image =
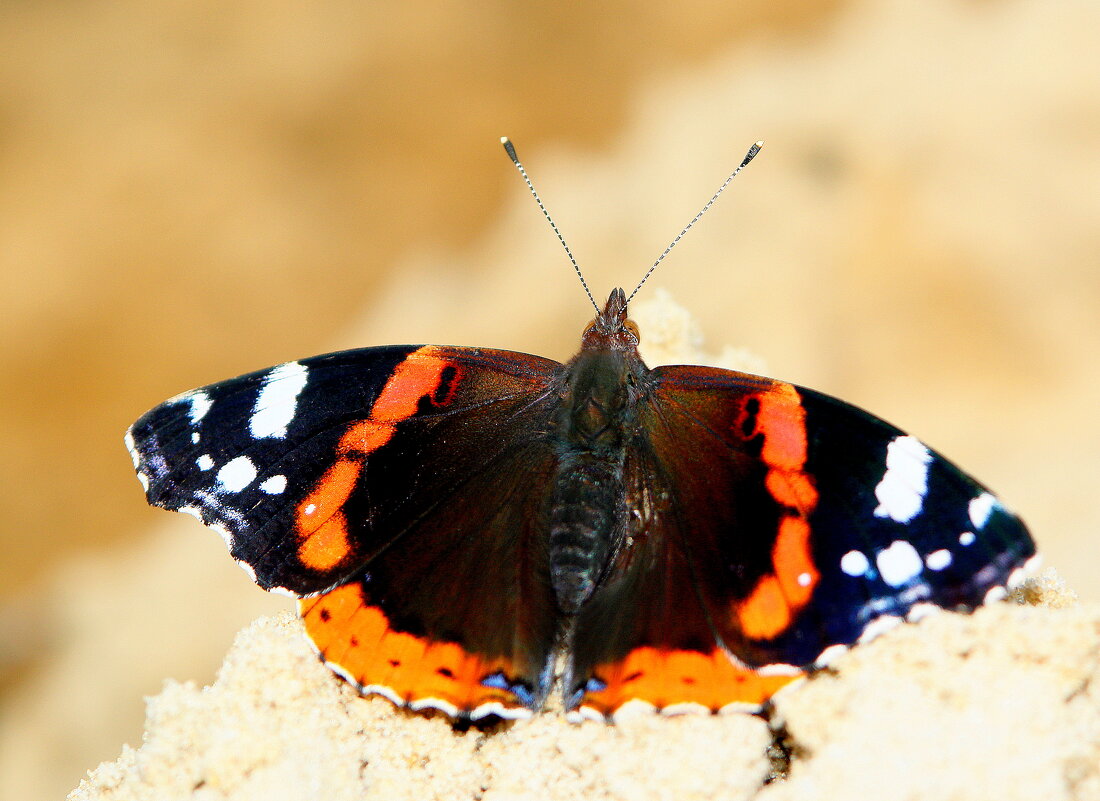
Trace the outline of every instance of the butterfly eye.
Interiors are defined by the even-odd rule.
[[[624,327],[633,337],[636,342],[640,342],[640,333],[637,325],[633,321],[628,319],[624,323]]]

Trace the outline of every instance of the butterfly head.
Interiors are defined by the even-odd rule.
[[[582,348],[588,350],[603,349],[623,351],[635,351],[640,340],[637,324],[627,318],[627,298],[623,289],[617,288],[611,292],[604,308],[586,328],[582,337]]]

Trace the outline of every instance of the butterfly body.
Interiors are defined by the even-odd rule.
[[[550,515],[549,548],[552,583],[559,607],[564,614],[574,615],[591,595],[606,570],[610,556],[622,546],[628,527],[628,502],[624,480],[626,450],[637,426],[636,408],[647,401],[648,371],[637,354],[637,337],[625,328],[625,295],[617,289],[603,314],[582,339],[582,349],[562,370],[564,389],[552,430],[555,465]]]
[[[645,367],[623,290],[616,290],[583,335],[580,352],[566,364],[508,351],[432,346],[367,348],[292,362],[180,395],[145,414],[128,433],[128,443],[150,503],[193,514],[224,535],[232,555],[262,587],[295,596],[311,640],[326,664],[360,689],[413,709],[436,708],[458,718],[523,717],[540,708],[553,687],[558,656],[565,707],[572,717],[608,718],[638,703],[667,711],[753,709],[839,650],[935,608],[972,609],[1020,580],[1036,552],[1025,526],[982,486],[914,438],[849,404],[784,382],[713,368],[683,366]]]

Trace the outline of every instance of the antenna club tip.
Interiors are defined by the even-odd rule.
[[[758,154],[764,143],[763,140],[759,140],[750,147],[740,165],[739,170],[747,166],[752,159]]]
[[[510,141],[509,137],[505,136],[501,136],[500,141],[502,145],[506,145],[510,143]]]

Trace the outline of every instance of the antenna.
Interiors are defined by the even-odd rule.
[[[728,177],[705,205],[663,251],[657,259],[649,268],[627,299],[628,304],[641,287],[678,242],[710,208],[729,184],[757,154],[763,145],[764,141],[757,141],[750,148],[741,163]]]
[[[514,146],[507,137],[501,137],[501,142],[510,158],[522,176],[538,205],[566,252],[590,301],[598,314],[602,311],[595,301],[578,264],[554,221],[543,204],[526,171],[517,156]]]

